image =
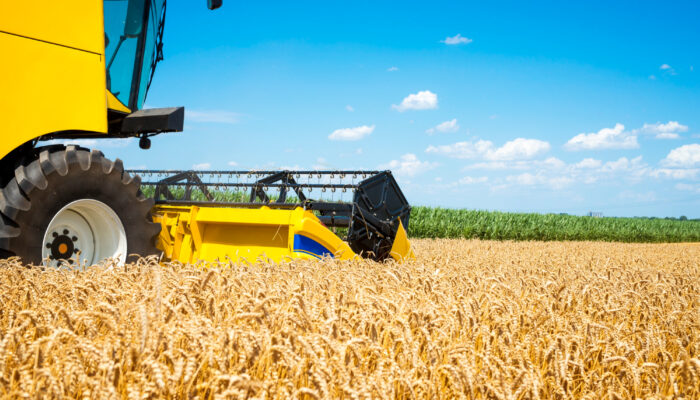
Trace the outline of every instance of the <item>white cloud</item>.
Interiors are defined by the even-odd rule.
[[[195,164],[191,167],[195,170],[207,170],[211,169],[211,163],[206,162],[204,163]]]
[[[560,169],[565,167],[567,165],[563,161],[555,157],[550,157],[544,160],[521,160],[499,161],[492,161],[477,163],[465,166],[462,170],[464,171],[473,170],[529,170],[537,168],[540,169]]]
[[[441,43],[446,43],[444,44],[451,45],[468,44],[472,42],[473,40],[469,38],[461,36],[462,35],[458,33],[458,34],[452,37],[446,37],[446,39],[442,40]]]
[[[618,171],[634,169],[643,164],[642,161],[642,156],[639,156],[632,159],[628,159],[627,157],[620,157],[618,160],[606,162],[601,169],[602,171],[609,172],[614,172]]]
[[[680,137],[680,135],[676,133],[661,133],[654,136],[658,139],[679,139]]]
[[[462,168],[463,171],[474,170],[527,170],[531,169],[535,167],[536,163],[541,163],[541,161],[528,160],[530,161],[510,161],[506,162],[502,161],[494,161],[482,162],[468,165]]]
[[[530,173],[525,173],[517,175],[513,175],[506,177],[507,181],[516,183],[520,185],[533,185],[539,182],[540,178]]]
[[[644,193],[632,192],[634,191],[626,190],[618,193],[618,198],[622,200],[631,201],[636,203],[651,202],[656,200],[656,194],[652,191]]]
[[[634,182],[638,182],[647,177],[648,177],[652,170],[642,159],[642,155],[631,159],[625,157],[620,157],[618,160],[606,162],[603,166],[595,171],[596,175],[588,175],[591,176],[603,176],[609,179],[623,178],[628,181]]]
[[[491,160],[505,160],[530,159],[542,154],[548,152],[551,146],[548,142],[535,139],[516,138],[514,140],[507,142],[501,147],[489,152],[488,151],[484,158]]]
[[[453,158],[464,159],[469,159],[480,158],[494,147],[491,141],[480,140],[476,142],[459,142],[449,145],[442,145],[436,146],[430,145],[426,150],[427,153],[443,155]]]
[[[523,159],[530,159],[547,152],[551,147],[549,143],[535,139],[517,138],[496,149],[491,141],[480,140],[476,142],[458,142],[451,145],[429,146],[426,150],[427,153],[431,153],[443,155],[453,158],[468,159],[482,158],[487,160],[496,161],[505,161]]]
[[[675,121],[669,121],[665,123],[658,122],[653,124],[645,123],[641,128],[630,131],[626,131],[623,124],[618,123],[612,128],[604,128],[597,132],[593,133],[582,133],[575,136],[566,143],[564,147],[568,150],[574,151],[581,150],[624,149],[639,148],[637,137],[639,133],[654,135],[658,139],[675,139],[680,137],[680,133],[688,131],[688,127]]]
[[[574,183],[575,180],[573,178],[565,176],[560,176],[556,177],[550,178],[547,184],[551,187],[555,189],[560,189],[568,186]]]
[[[555,157],[550,157],[541,162],[539,161],[535,161],[535,164],[536,163],[550,169],[554,169],[559,170],[566,167],[566,163],[563,161]]]
[[[700,169],[695,168],[693,169],[680,169],[660,168],[655,170],[651,171],[650,176],[657,178],[663,178],[677,180],[681,180],[696,179],[700,173]]]
[[[674,68],[669,65],[664,63],[658,68],[666,74],[673,75],[677,75],[677,74]]]
[[[601,166],[603,161],[591,158],[584,158],[583,160],[575,164],[575,167],[581,169],[588,169],[597,168]]]
[[[618,123],[612,128],[604,128],[596,133],[582,133],[575,136],[566,143],[565,148],[572,151],[583,150],[616,149],[630,149],[639,147],[636,134],[624,131],[624,125]]]
[[[361,139],[371,134],[375,130],[375,125],[367,126],[368,125],[358,126],[359,127],[350,128],[338,129],[332,132],[328,137],[330,140],[349,141],[356,141]]]
[[[597,182],[602,179],[614,182],[619,179],[629,182],[638,182],[649,175],[651,170],[647,164],[643,162],[642,157],[639,156],[631,159],[624,157],[604,163],[600,160],[590,158],[586,158],[577,163],[567,164],[560,160],[560,163],[550,163],[549,167],[545,168],[544,164],[539,164],[537,173],[541,178],[540,184],[545,184],[554,188],[561,188],[569,185],[575,182],[580,182],[584,184],[592,184]]]
[[[655,75],[652,74],[651,76],[650,74],[648,78],[651,80],[655,80],[657,79]]]
[[[399,70],[399,68],[394,66],[391,67],[386,70],[389,72],[394,72]]]
[[[555,189],[560,189],[570,185],[574,182],[574,179],[566,176],[559,176],[551,177],[541,174],[522,173],[524,174],[512,175],[505,178],[507,182],[523,186],[536,186],[534,185],[548,186]]]
[[[555,157],[550,157],[544,160],[526,160],[494,161],[474,164],[464,167],[463,170],[489,169],[511,171],[526,171],[510,175],[502,179],[498,178],[492,182],[491,189],[503,189],[513,185],[546,187],[557,190],[565,188],[575,184],[592,184],[602,181],[618,185],[633,184],[652,177],[680,179],[691,178],[700,172],[688,170],[654,170],[639,156],[634,158],[621,157],[615,160],[607,162],[592,158],[586,158],[576,163],[569,164]]]
[[[420,91],[415,94],[410,94],[405,98],[402,101],[400,105],[392,105],[392,108],[402,112],[409,110],[421,110],[436,109],[438,106],[438,99],[436,94],[428,90]]]
[[[288,165],[283,165],[277,168],[279,170],[295,171],[302,170],[302,168],[297,164],[296,164],[292,166]]]
[[[652,124],[644,124],[642,129],[648,131],[652,133],[657,133],[680,132],[687,132],[689,128],[685,125],[681,124],[676,121],[670,121],[665,124],[660,123]]]
[[[675,189],[686,191],[691,191],[695,192],[700,193],[700,184],[695,184],[679,183],[675,185]]]
[[[480,177],[476,177],[466,176],[458,180],[459,185],[466,185],[473,184],[484,183],[488,181],[488,177],[484,176]]]
[[[700,165],[700,144],[687,144],[689,145],[684,145],[670,151],[666,158],[661,163],[666,166],[677,167],[692,167]]]
[[[641,132],[655,135],[656,139],[676,139],[680,137],[679,133],[688,132],[688,126],[680,124],[676,121],[670,121],[664,124],[662,123],[649,124],[645,123],[640,130]]]
[[[427,133],[431,135],[437,132],[447,133],[450,132],[456,132],[460,129],[456,118],[448,121],[443,122],[432,128],[426,130],[426,134]]]
[[[550,170],[560,172],[569,167],[565,162],[555,157],[550,157],[544,160],[529,160],[503,161],[492,161],[472,164],[464,167],[463,171],[472,170],[529,170],[533,169]]]
[[[240,114],[234,112],[219,110],[198,111],[196,110],[186,110],[185,119],[189,122],[214,123],[233,124],[238,123],[240,118]]]
[[[463,168],[464,171],[469,170],[481,169],[486,170],[494,170],[517,169],[527,169],[531,168],[530,162],[523,162],[521,161],[508,163],[499,161],[492,161],[490,162],[482,162],[468,165]]]
[[[329,169],[329,165],[326,159],[322,157],[318,157],[320,158],[317,158],[316,163],[312,167],[313,170],[320,170]]]
[[[399,160],[393,160],[386,164],[381,165],[379,169],[390,169],[395,174],[399,176],[406,176],[411,177],[423,172],[430,170],[436,167],[438,163],[433,163],[419,160],[415,154],[408,153],[401,156]]]
[[[234,161],[229,161],[228,164],[229,166],[234,167],[238,166],[238,163]]]
[[[345,109],[349,112],[353,112],[356,110],[350,105],[346,105]]]

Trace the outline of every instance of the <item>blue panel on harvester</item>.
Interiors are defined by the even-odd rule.
[[[324,256],[330,256],[332,259],[335,255],[332,253],[322,245],[314,240],[306,236],[300,235],[294,235],[294,252],[300,252],[314,256],[320,258]]]

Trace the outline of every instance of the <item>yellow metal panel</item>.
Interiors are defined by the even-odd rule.
[[[83,50],[99,54],[104,54],[103,2],[99,0],[5,0],[0,3],[0,31]],[[3,59],[9,53],[3,52]]]
[[[172,242],[170,234],[171,230],[169,225],[167,216],[154,216],[153,221],[161,225],[161,231],[159,234],[157,242],[159,244],[159,248],[163,251],[166,258],[172,258]]]
[[[205,223],[209,222],[220,223],[253,224],[274,225],[289,224],[292,212],[291,210],[277,209],[271,209],[267,207],[256,208],[254,209],[249,208],[215,207],[203,207],[198,210],[196,221]]]
[[[290,255],[289,234],[290,210],[274,210],[264,207],[257,209],[202,207],[197,210],[196,217],[191,212],[191,222],[190,226],[198,253],[194,256],[200,259],[211,261],[231,259],[236,262],[245,259],[252,263],[261,257],[279,261]]]
[[[254,225],[248,224],[209,224],[203,229],[202,246],[199,252],[199,258],[205,260],[214,260],[218,259],[223,261],[229,258],[236,262],[243,258],[250,262],[254,262],[259,258],[268,258],[277,261],[281,260],[290,253],[289,248],[288,236],[289,226]]]
[[[7,34],[0,32],[0,52],[3,56],[0,65],[0,110],[2,110],[2,131],[0,131],[0,157],[3,157],[21,144],[41,135],[54,132],[68,130],[89,131],[107,133],[107,107],[105,94],[106,86],[105,66],[103,56]]]
[[[403,262],[408,259],[415,259],[415,254],[408,240],[407,233],[404,228],[400,220],[399,221],[399,227],[396,235],[390,252],[390,256],[399,262]]]
[[[193,223],[186,225],[186,228],[189,228],[190,233],[191,233],[194,251],[194,256],[196,257],[198,252],[202,247],[202,234],[200,230],[200,225],[196,223],[199,210],[199,207],[193,206],[189,214],[189,221]]]
[[[158,247],[163,250],[166,258],[186,263],[191,263],[201,259],[207,261],[243,261],[254,262],[261,258],[281,261],[296,258],[318,258],[312,252],[294,251],[295,237],[300,236],[310,239],[337,258],[348,259],[356,256],[349,246],[321,223],[313,213],[300,208],[289,210],[264,207],[254,209],[226,207],[204,207],[155,206],[154,211],[154,220],[165,226],[159,237]]]
[[[190,263],[194,262],[193,257],[193,247],[192,236],[189,234],[185,234],[182,239],[181,245],[178,249],[177,256],[178,256],[177,260],[179,260],[185,263]]]
[[[107,102],[107,104],[108,108],[114,110],[126,113],[131,113],[131,110],[128,108],[120,101],[108,90],[106,90]]]
[[[299,224],[295,225],[295,233],[309,237],[320,244],[333,253],[335,258],[344,259],[351,259],[357,257],[347,243],[343,241],[335,234],[322,224],[310,211],[306,211],[301,219]]]

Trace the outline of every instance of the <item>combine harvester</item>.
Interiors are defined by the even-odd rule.
[[[41,1],[9,2],[0,6],[0,51],[4,56],[0,68],[0,108],[4,111],[0,131],[0,258],[18,256],[24,263],[37,265],[94,264],[110,258],[124,264],[140,256],[162,254],[164,259],[192,263],[199,261],[248,261],[330,257],[348,259],[360,256],[380,261],[391,258],[401,261],[414,256],[406,235],[411,209],[390,171],[125,171],[120,160],[107,160],[100,151],[54,143],[59,140],[123,138],[138,137],[141,149],[150,149],[152,136],[162,133],[183,131],[184,108],[141,109],[161,55],[166,6],[165,0]],[[221,1],[208,0],[209,9],[221,7]],[[337,229],[346,235],[345,241],[336,235]]]

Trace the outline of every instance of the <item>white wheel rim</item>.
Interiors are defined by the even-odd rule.
[[[127,243],[125,230],[117,214],[107,205],[99,201],[91,199],[82,199],[73,202],[62,208],[51,220],[45,233],[42,245],[42,257],[49,266],[59,266],[66,263],[74,265],[93,265],[111,259],[121,265],[125,263],[127,252]]]

